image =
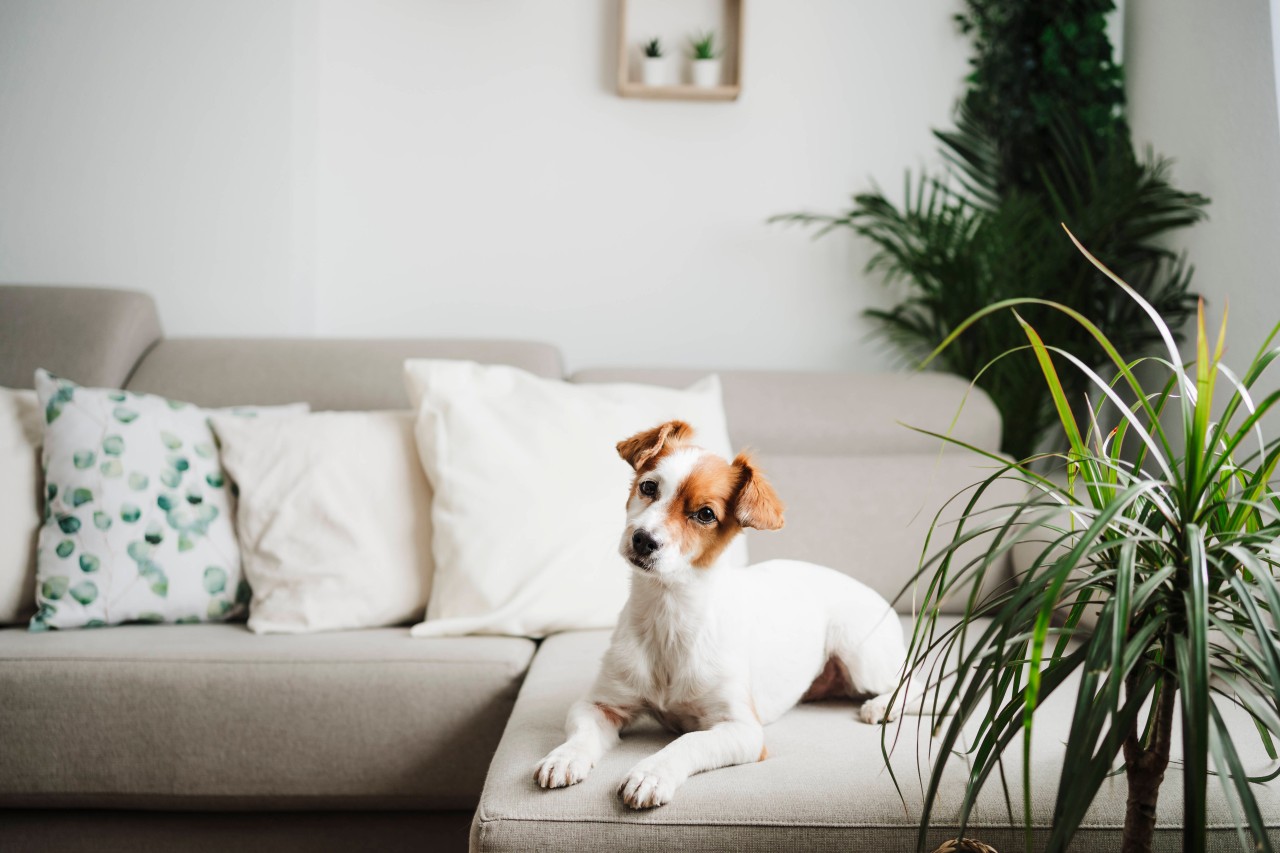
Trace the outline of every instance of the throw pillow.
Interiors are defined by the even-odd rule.
[[[409,360],[405,365],[408,394],[417,412],[416,437],[422,463],[434,491],[432,510],[436,572],[425,621],[412,629],[413,636],[500,634],[536,637],[567,630],[613,626],[628,594],[631,568],[618,553],[632,468],[616,454],[616,442],[670,419],[683,419],[696,429],[696,442],[729,456],[729,445],[718,377],[710,376],[686,391],[630,384],[577,385],[541,378],[512,367],[439,360]],[[720,559],[728,564],[745,564],[745,543],[740,539]]]
[[[37,610],[30,629],[92,627],[130,622],[183,622],[222,621],[237,615],[248,599],[248,588],[242,581],[238,543],[233,525],[231,484],[221,468],[215,437],[207,420],[213,411],[147,394],[82,387],[41,370],[36,373],[36,389],[44,416],[45,520],[39,535],[36,587]],[[267,408],[230,409],[241,417],[303,413],[306,405]]]
[[[17,623],[29,619],[34,609],[34,589],[36,538],[41,522],[40,466],[39,451],[42,435],[38,401],[35,391],[0,388],[0,625]]]
[[[252,589],[248,625],[255,633],[289,633],[395,625],[422,617],[431,585],[430,492],[416,453],[411,415],[406,412],[325,412],[292,419],[256,420],[220,417],[212,421],[221,442],[223,466],[240,488],[237,522],[245,575]]]

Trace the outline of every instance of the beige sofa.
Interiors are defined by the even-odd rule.
[[[30,634],[20,625],[0,629],[0,850],[464,850],[785,850],[913,850],[920,803],[918,767],[928,768],[929,741],[913,719],[901,729],[893,760],[903,784],[901,798],[884,769],[879,729],[858,723],[850,703],[803,705],[767,729],[768,761],[695,776],[668,807],[640,814],[623,808],[613,790],[626,768],[670,736],[642,727],[576,788],[546,792],[532,784],[532,766],[561,739],[565,709],[588,683],[609,636],[605,631],[566,632],[537,644],[524,638],[411,639],[405,627],[300,636],[256,636],[240,625],[143,626]],[[945,430],[967,389],[963,382],[942,375],[862,375],[720,370],[733,443],[752,446],[789,507],[786,530],[750,539],[753,561],[783,556],[828,563],[893,596],[913,571],[932,512],[941,501],[985,474],[980,461],[949,452],[897,422]],[[38,365],[85,385],[126,387],[209,405],[309,402],[314,409],[404,409],[400,364],[406,357],[446,357],[512,364],[550,378],[564,375],[554,347],[512,341],[167,339],[147,296],[86,289],[0,287],[0,385],[29,388]],[[1034,755],[1037,825],[1049,825],[1070,700],[1046,707]],[[1106,785],[1077,847],[1116,850],[1124,808],[1123,776]],[[1008,852],[1024,846],[996,789],[983,803],[971,833]],[[954,433],[978,446],[997,447],[1000,422],[988,399],[972,394]],[[578,371],[567,382],[642,381],[680,386],[707,371]],[[1177,773],[1171,773],[1160,801],[1161,849],[1177,849],[1180,797]],[[963,760],[956,760],[930,835],[936,843],[955,834],[950,816],[963,788]],[[1236,849],[1230,814],[1220,797],[1211,801],[1215,848]],[[1268,787],[1259,796],[1280,826],[1280,797]],[[1015,798],[1020,770],[1015,760],[1007,769]]]

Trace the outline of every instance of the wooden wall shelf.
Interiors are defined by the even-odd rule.
[[[619,0],[618,18],[617,73],[618,95],[629,98],[702,101],[731,101],[739,98],[742,88],[743,24],[745,0],[712,0],[701,4],[687,0]],[[654,86],[642,83],[639,71],[643,42],[655,35],[664,35],[654,31],[652,21],[634,22],[633,15],[643,19],[645,12],[651,11],[659,13],[653,20],[664,21],[682,20],[678,41],[673,41],[670,33],[662,38],[673,66],[683,78],[687,65],[687,34],[706,26],[708,10],[714,11],[719,22],[712,24],[722,48],[722,86],[696,86],[688,83]],[[668,25],[661,28],[670,31],[673,27]]]

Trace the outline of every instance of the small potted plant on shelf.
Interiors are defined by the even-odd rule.
[[[721,81],[721,52],[715,44],[715,32],[710,30],[691,38],[691,71],[693,84],[702,87],[712,87],[719,86]]]
[[[655,37],[642,44],[643,57],[641,67],[643,84],[647,86],[661,86],[667,84],[667,61],[659,38]]]

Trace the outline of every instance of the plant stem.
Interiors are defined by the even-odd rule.
[[[1151,853],[1154,834],[1158,794],[1169,761],[1172,723],[1176,696],[1176,679],[1169,673],[1160,678],[1152,723],[1153,741],[1149,747],[1143,746],[1136,719],[1132,724],[1123,746],[1128,788],[1128,796],[1122,843],[1122,853]],[[1136,677],[1131,674],[1127,680],[1132,687],[1136,682]]]

